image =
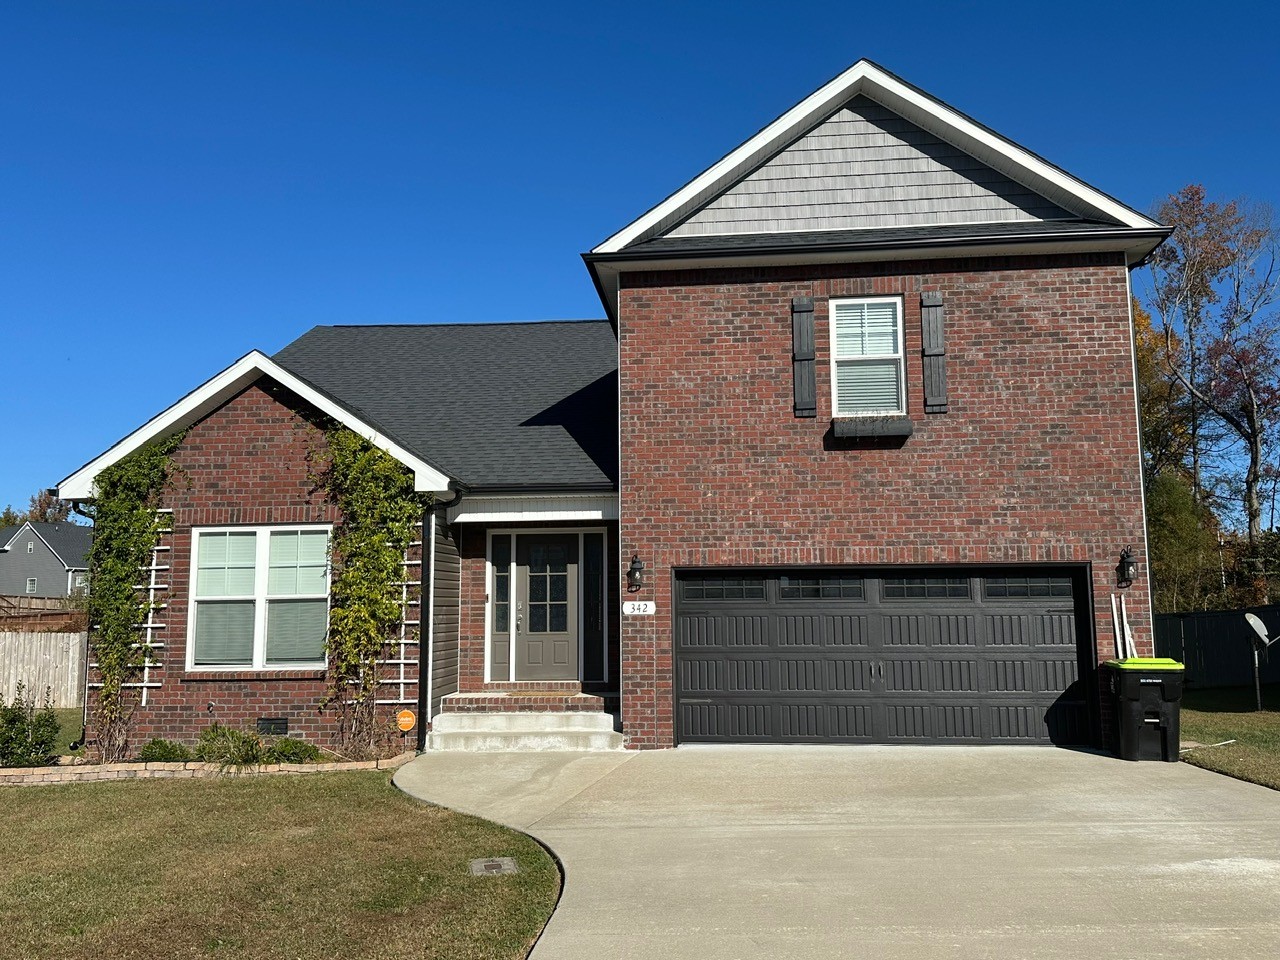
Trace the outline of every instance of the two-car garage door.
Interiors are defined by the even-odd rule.
[[[1081,651],[1090,647],[1076,621],[1087,621],[1087,588],[1080,572],[1046,568],[973,572],[932,569],[907,573],[820,570],[687,572],[677,576],[675,647],[677,741],[682,742],[827,742],[1088,743],[1091,739],[1088,702],[1081,678]]]

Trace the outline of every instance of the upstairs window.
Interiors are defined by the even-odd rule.
[[[27,553],[29,554],[33,553],[34,547],[34,541],[28,541],[26,545],[27,547]]]
[[[35,594],[37,591],[37,578],[26,578],[25,591],[28,594]]]
[[[835,417],[905,415],[902,300],[896,297],[877,298],[833,299],[829,302],[831,336],[833,413]]]
[[[189,667],[195,668],[287,669],[324,667],[329,588],[328,551],[329,529],[313,528],[244,528],[194,531],[193,561],[195,585],[191,612]]]

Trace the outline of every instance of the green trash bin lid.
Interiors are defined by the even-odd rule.
[[[1146,671],[1184,671],[1184,664],[1170,658],[1149,658],[1133,657],[1122,659],[1113,659],[1105,661],[1105,665],[1117,670]]]

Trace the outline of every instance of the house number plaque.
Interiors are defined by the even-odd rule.
[[[622,611],[625,616],[653,616],[656,612],[656,601],[627,600],[622,603]]]

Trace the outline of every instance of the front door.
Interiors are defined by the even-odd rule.
[[[579,536],[575,534],[521,534],[516,537],[515,680],[579,680],[578,582]]]

